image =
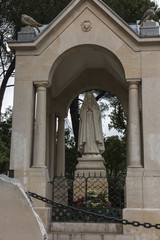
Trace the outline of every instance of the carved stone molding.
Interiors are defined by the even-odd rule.
[[[81,27],[84,32],[89,32],[92,28],[92,23],[88,20],[86,20],[81,23]]]

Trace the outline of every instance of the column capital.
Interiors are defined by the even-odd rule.
[[[34,81],[34,85],[38,88],[38,87],[42,87],[49,88],[50,87],[50,83],[47,81]]]
[[[57,113],[56,116],[60,119],[62,119],[67,118],[67,114],[65,113]]]
[[[134,84],[139,85],[141,83],[141,79],[139,78],[129,78],[127,79],[126,80],[127,84],[129,85]]]

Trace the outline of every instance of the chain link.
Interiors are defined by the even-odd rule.
[[[113,220],[115,222],[119,223],[123,225],[132,225],[133,227],[137,227],[141,226],[145,228],[155,228],[159,230],[160,228],[160,224],[154,224],[154,225],[150,223],[144,222],[146,223],[141,223],[138,221],[131,221],[124,219],[120,219],[113,217],[106,216],[91,212],[78,208],[73,207],[71,206],[67,206],[53,201],[39,195],[35,193],[29,192],[27,192],[28,196],[30,196],[34,198],[49,204],[58,206],[75,211],[81,213],[88,214],[86,215],[96,217],[100,219]]]

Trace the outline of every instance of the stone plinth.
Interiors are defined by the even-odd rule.
[[[47,168],[33,168],[33,167],[29,169],[29,176],[28,187],[28,191],[35,193],[41,196],[48,197],[50,184],[49,185],[50,180]],[[36,199],[33,199],[33,203],[35,207],[45,207],[46,205],[47,204],[43,202]]]
[[[18,41],[31,41],[36,37],[36,33],[33,27],[22,27],[20,32],[18,32]]]
[[[78,158],[78,162],[75,173],[74,188],[74,198],[76,199],[82,197],[84,197],[87,193],[89,191],[93,190],[98,194],[102,192],[108,192],[108,184],[106,176],[106,170],[104,164],[104,160],[101,156],[100,154],[96,155],[92,154],[93,155],[84,155],[83,154],[81,158]]]
[[[159,34],[159,26],[156,25],[156,22],[144,22],[142,26],[141,28],[140,26],[140,35],[145,37],[149,37],[158,36]]]
[[[131,207],[140,208],[143,206],[143,190],[142,192],[143,186],[143,181],[144,169],[142,168],[128,168],[127,171],[127,173],[125,187],[125,206],[128,208],[133,208]]]
[[[82,157],[80,158],[78,158],[78,163],[76,167],[75,176],[79,176],[90,177],[88,176],[95,177],[106,177],[106,170],[104,164],[104,160],[101,156],[100,154],[96,155],[92,154],[93,155],[82,155]]]
[[[158,191],[160,184],[160,176],[158,170],[157,172],[147,171],[146,172],[144,168],[128,168],[127,170],[127,174],[125,188],[125,204],[126,208],[137,208],[156,209],[160,209],[160,200],[159,202],[160,196],[160,192]]]
[[[131,221],[139,221],[140,223],[144,223],[159,224],[160,214],[160,210],[156,208],[156,209],[137,208],[127,208],[123,210],[123,218],[128,220]],[[139,227],[135,227],[127,225],[123,226],[123,234],[126,235],[135,236],[135,238],[133,239],[139,240],[143,240],[141,239],[148,240],[156,240],[160,239],[160,232],[158,229],[154,228],[148,228],[148,229],[141,226]]]

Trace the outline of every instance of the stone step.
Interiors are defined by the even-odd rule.
[[[121,224],[113,223],[67,223],[54,222],[50,223],[50,232],[60,232],[81,233],[112,233],[121,234],[123,231],[122,225]]]
[[[48,240],[135,240],[134,236],[130,235],[117,234],[105,233],[97,233],[99,234],[93,233],[95,234],[91,233],[49,233],[48,236]]]
[[[123,235],[122,230],[123,232],[122,226],[121,224],[109,223],[61,223],[53,222],[51,223],[50,224],[50,231],[48,235],[48,240],[134,240],[134,236],[130,235]]]

